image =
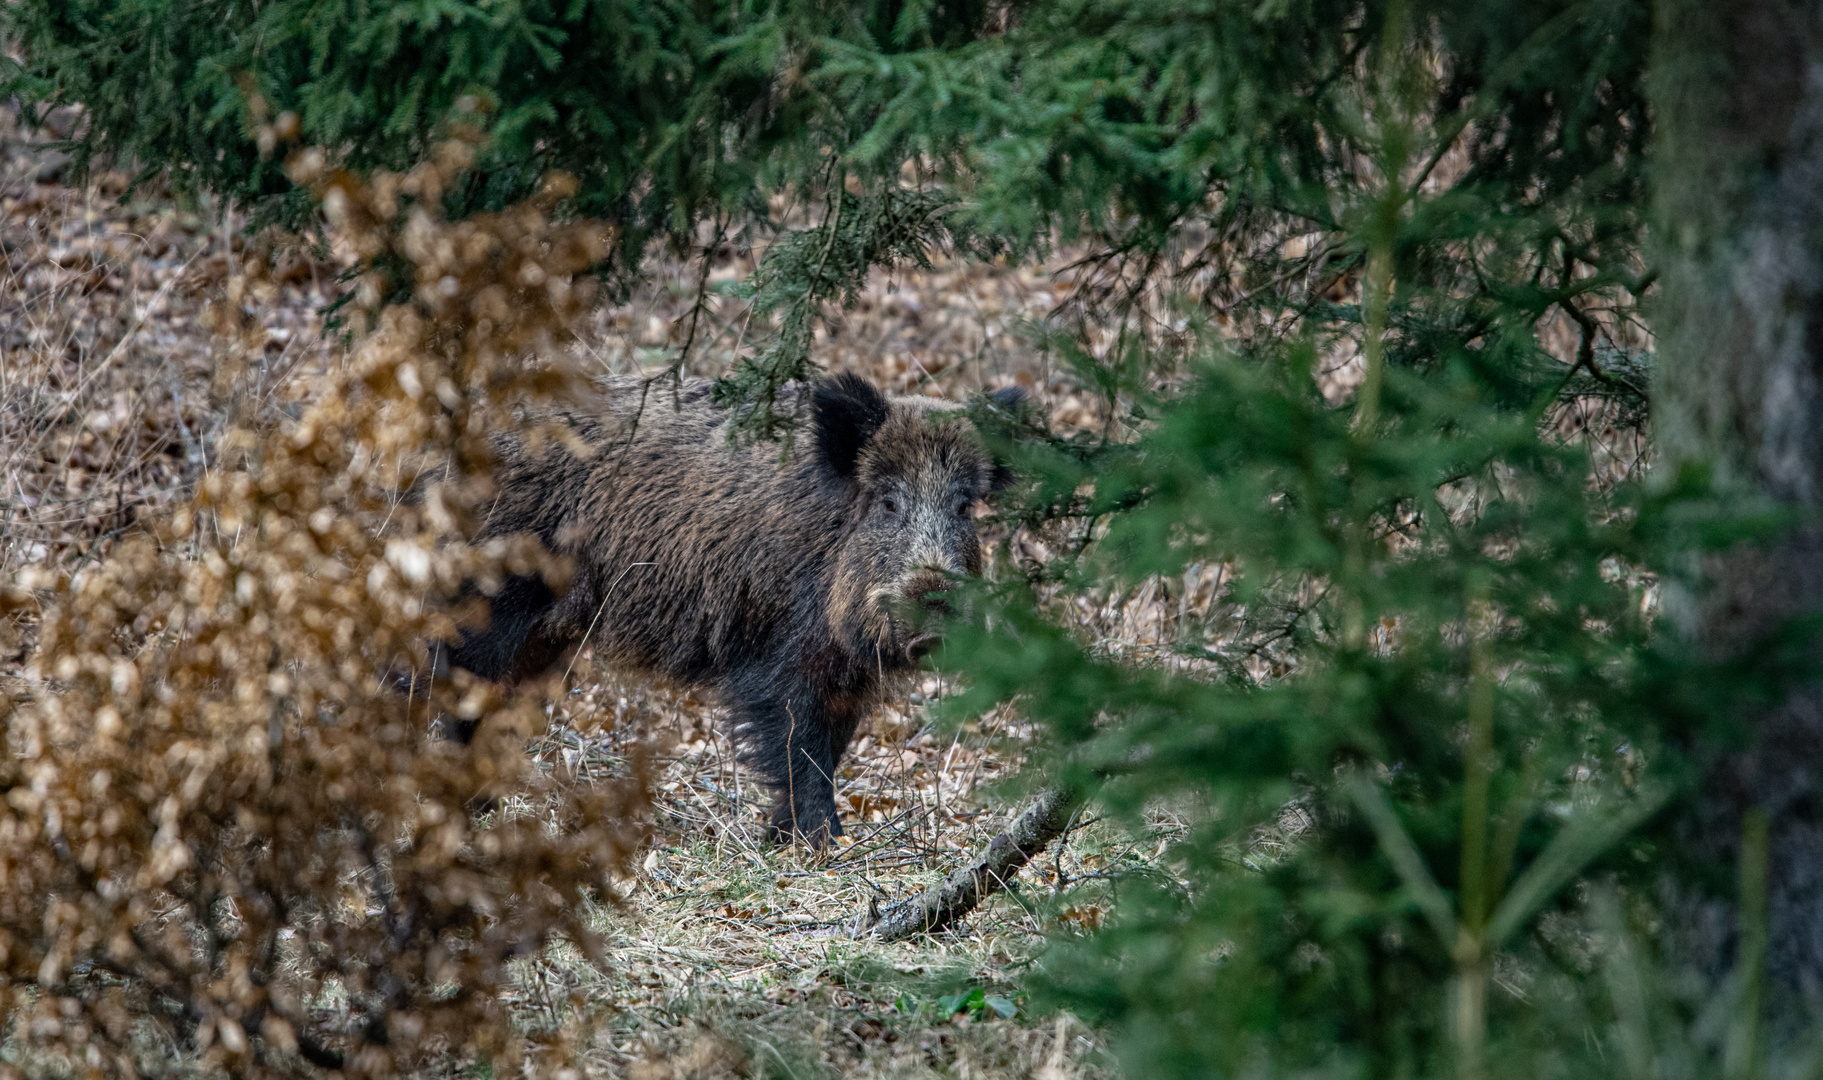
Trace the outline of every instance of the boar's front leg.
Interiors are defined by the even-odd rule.
[[[773,795],[768,834],[775,844],[799,836],[812,847],[822,848],[843,834],[834,799],[834,780],[840,757],[854,732],[859,716],[832,707],[811,694],[791,695],[768,692],[773,688],[734,681],[729,694],[742,763],[757,773]]]

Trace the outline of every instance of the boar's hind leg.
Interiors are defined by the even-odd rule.
[[[822,847],[843,833],[834,802],[834,778],[839,757],[855,727],[855,718],[831,715],[825,704],[801,698],[788,702],[777,697],[739,694],[730,695],[743,762],[756,771],[773,795],[768,832],[774,842],[786,842],[796,834],[814,847]]]

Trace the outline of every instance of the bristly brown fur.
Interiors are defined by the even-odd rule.
[[[783,459],[778,445],[733,446],[726,437],[727,412],[711,403],[707,381],[689,379],[677,392],[655,387],[643,406],[637,379],[607,379],[599,411],[570,410],[542,418],[546,433],[500,440],[499,498],[483,529],[487,537],[531,532],[553,552],[573,558],[578,573],[560,598],[537,577],[511,578],[491,601],[490,621],[452,646],[450,661],[487,678],[514,681],[538,674],[586,636],[610,664],[716,690],[730,709],[744,760],[772,788],[774,832],[821,844],[842,831],[834,806],[834,778],[844,750],[889,676],[911,669],[927,639],[903,617],[909,606],[946,611],[941,595],[954,577],[980,574],[981,557],[971,510],[994,485],[997,468],[968,421],[952,404],[917,398],[888,399],[859,378],[844,375],[811,388],[811,429]]]

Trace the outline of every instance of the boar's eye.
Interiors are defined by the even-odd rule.
[[[972,500],[964,499],[959,501],[957,507],[957,511],[958,516],[965,517],[969,516]]]
[[[899,508],[897,501],[892,495],[883,496],[882,507],[888,513],[897,513]]]

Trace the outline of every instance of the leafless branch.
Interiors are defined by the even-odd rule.
[[[994,837],[978,857],[917,896],[881,911],[871,905],[859,920],[855,936],[869,936],[886,941],[898,941],[920,934],[948,929],[988,897],[1005,888],[1008,880],[1064,832],[1085,798],[1082,792],[1071,787],[1045,788],[1003,832]]]

